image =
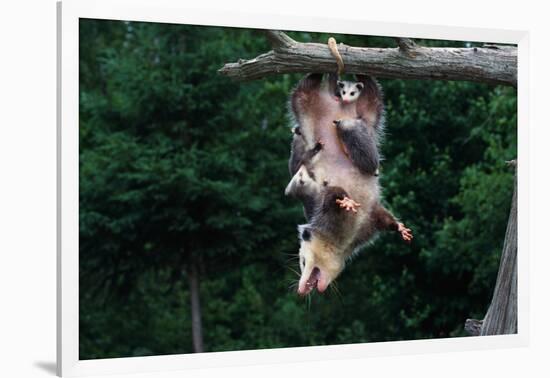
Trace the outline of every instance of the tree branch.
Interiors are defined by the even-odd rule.
[[[412,58],[417,54],[413,53],[417,46],[411,39],[405,38],[397,38],[397,43],[401,52]]]
[[[271,44],[274,49],[283,48],[289,48],[296,44],[296,41],[295,41],[283,32],[279,31],[266,30],[264,31],[267,38]]]
[[[458,80],[517,86],[517,48],[512,46],[487,45],[482,47],[462,48],[430,48],[419,46],[409,39],[397,38],[399,48],[362,48],[338,44],[339,51],[345,63],[346,72],[352,74],[367,74],[382,78],[434,80]],[[241,60],[237,62],[225,64],[219,71],[223,75],[239,80],[255,80],[274,74],[320,72],[336,72],[337,65],[326,44],[297,42],[281,31],[266,31],[266,35],[272,45],[273,50],[249,60]]]

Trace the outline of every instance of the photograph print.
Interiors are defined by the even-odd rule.
[[[79,356],[80,360],[478,336],[517,333],[517,206],[516,201],[517,115],[517,46],[490,42],[399,38],[393,37],[91,19],[79,20]]]

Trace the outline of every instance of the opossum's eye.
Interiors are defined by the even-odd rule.
[[[351,92],[350,95],[353,96],[355,95],[355,92]]]
[[[311,240],[311,232],[307,229],[303,229],[302,234],[302,240],[307,242]]]
[[[342,91],[342,94],[345,95],[347,93],[344,91]]]

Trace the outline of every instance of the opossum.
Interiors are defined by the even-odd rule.
[[[360,170],[365,174],[379,176],[379,163],[381,159],[378,146],[383,135],[384,123],[384,113],[381,89],[377,82],[366,76],[358,77],[363,81],[353,82],[344,82],[337,80],[337,75],[331,73],[325,83],[331,92],[339,90],[339,85],[352,86],[359,86],[361,89],[352,100],[344,102],[340,96],[335,94],[334,103],[328,103],[336,114],[340,114],[345,116],[333,120],[343,152],[354,164]],[[289,164],[289,169],[292,176],[296,173],[303,159],[302,155],[314,142],[308,133],[303,134],[299,125],[293,128],[294,133]],[[294,94],[291,98],[291,108],[297,121],[301,117],[295,113],[296,108],[293,102]]]
[[[359,98],[360,94],[364,87],[364,83],[358,82],[344,81],[338,80],[337,82],[335,94],[344,103],[350,103],[354,102]]]
[[[285,195],[292,196],[301,200],[304,208],[304,214],[307,220],[311,218],[315,209],[315,199],[319,196],[323,186],[327,186],[328,182],[321,183],[317,183],[315,173],[313,169],[315,158],[324,145],[320,142],[317,142],[312,149],[306,150],[305,142],[301,141],[299,129],[295,127],[294,132],[296,138],[293,143],[294,147],[289,162],[289,171],[295,173],[285,190]]]
[[[287,194],[296,196],[302,200],[305,209],[307,224],[299,226],[300,249],[299,254],[301,275],[297,292],[303,296],[315,289],[322,293],[342,271],[346,260],[356,251],[367,243],[380,230],[391,230],[399,232],[402,239],[408,242],[412,239],[412,233],[380,204],[380,189],[378,178],[357,165],[349,148],[354,146],[344,140],[335,124],[352,127],[371,127],[379,124],[383,114],[381,93],[375,80],[366,76],[357,76],[358,81],[364,84],[364,90],[355,102],[344,104],[334,97],[336,82],[334,75],[329,75],[326,81],[321,74],[310,74],[302,79],[291,95],[291,108],[299,133],[294,134],[289,168],[293,177],[286,190]],[[378,156],[377,143],[365,144],[367,155]],[[312,153],[320,141],[323,147]]]
[[[335,120],[334,124],[337,129],[337,133],[343,146],[344,153],[347,155],[359,170],[368,175],[373,175],[378,176],[379,172],[379,166],[380,156],[378,151],[379,135],[381,126],[376,127],[368,126],[364,120],[360,118],[350,119]]]
[[[378,172],[380,159],[379,148],[379,143],[383,133],[384,123],[384,111],[381,88],[376,81],[369,77],[363,76],[361,80],[357,83],[347,84],[356,86],[360,84],[361,90],[359,96],[353,101],[346,103],[342,101],[342,106],[353,107],[352,103],[356,103],[356,108],[357,118],[347,118],[334,120],[338,135],[343,146],[344,151],[353,162],[359,170],[366,174],[378,176]],[[330,75],[328,80],[334,80],[334,76]]]

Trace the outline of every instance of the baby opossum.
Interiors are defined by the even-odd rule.
[[[345,104],[354,102],[358,99],[360,94],[364,87],[364,84],[360,82],[342,81],[338,80],[337,83],[335,95]]]
[[[364,245],[380,230],[393,230],[399,232],[403,240],[408,241],[412,239],[411,231],[398,221],[380,204],[380,189],[377,176],[365,173],[352,158],[355,145],[345,137],[348,125],[351,129],[380,124],[383,110],[379,87],[371,77],[357,76],[364,88],[356,101],[346,104],[333,100],[337,83],[333,74],[324,82],[322,74],[310,74],[301,80],[291,96],[291,107],[299,132],[294,134],[289,168],[293,177],[285,192],[300,198],[304,204],[308,224],[299,226],[300,244],[300,262],[301,276],[298,287],[298,293],[304,296],[316,288],[321,293],[342,272],[347,258]],[[362,147],[375,151],[367,151],[370,156],[377,156],[377,143],[368,143]],[[315,148],[322,141],[322,148]],[[337,127],[333,123],[341,119]]]
[[[299,141],[300,135],[299,128],[294,128],[295,138],[298,137],[293,143],[294,147],[291,151],[294,151],[289,162],[289,169],[293,176],[285,190],[285,194],[299,199],[303,203],[304,209],[304,215],[308,221],[311,217],[315,209],[315,199],[319,194],[321,190],[321,184],[317,183],[315,174],[313,168],[314,158],[323,147],[322,142],[317,142],[312,149],[306,151],[305,143]],[[327,182],[323,183],[326,187]]]
[[[336,84],[337,97],[340,101],[342,107],[349,107],[349,104],[356,104],[357,117],[334,120],[345,154],[352,160],[359,170],[366,174],[378,176],[380,158],[378,146],[383,133],[384,119],[383,97],[381,88],[376,81],[368,78],[363,81],[354,82],[346,81],[339,81],[332,73],[329,77],[329,81],[337,80]],[[360,97],[362,100],[356,103]]]
[[[380,159],[378,148],[378,134],[381,128],[370,127],[360,118],[354,119],[345,119],[332,121],[337,129],[337,133],[343,145],[344,152],[353,162],[357,168],[365,174],[378,176],[379,163]]]

